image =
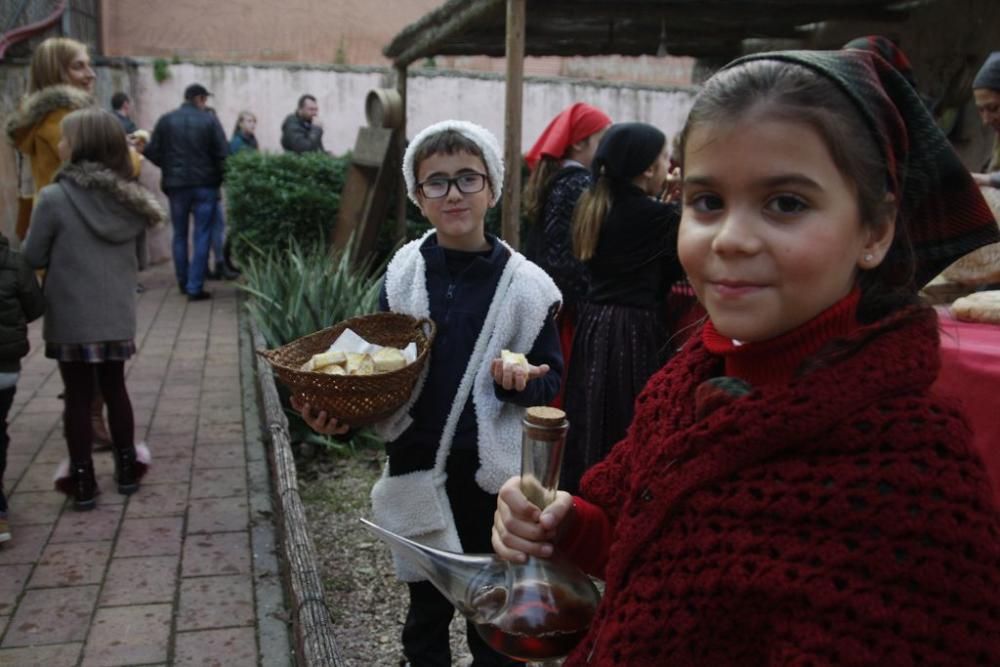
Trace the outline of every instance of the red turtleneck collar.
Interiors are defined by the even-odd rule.
[[[702,331],[702,340],[709,352],[724,357],[726,376],[742,378],[754,386],[790,381],[804,360],[817,352],[831,340],[848,335],[859,326],[856,313],[861,291],[855,288],[848,295],[814,318],[795,329],[770,340],[736,345],[732,339],[722,336],[714,327],[711,321],[707,322]]]

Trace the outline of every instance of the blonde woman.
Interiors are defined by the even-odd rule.
[[[240,112],[229,145],[230,154],[235,154],[245,149],[256,151],[259,149],[258,143],[255,133],[257,118],[252,112],[244,110]]]
[[[71,111],[95,105],[93,93],[96,78],[86,46],[75,40],[61,37],[44,40],[33,53],[30,68],[29,91],[18,109],[7,121],[6,131],[10,141],[22,155],[30,161],[33,189],[30,193],[32,200],[36,193],[51,182],[60,162],[57,147],[61,137],[60,122]],[[27,234],[28,216],[19,216],[16,234],[22,241]]]
[[[23,186],[15,234],[22,242],[27,235],[36,194],[51,182],[61,163],[58,151],[58,145],[62,135],[61,122],[65,116],[75,110],[95,106],[96,101],[93,95],[96,78],[86,45],[73,39],[59,37],[45,39],[32,54],[29,76],[29,91],[18,110],[7,122],[6,131],[11,142],[22,156],[30,162],[32,184]],[[103,405],[98,391],[93,408],[93,426],[96,441],[106,449],[110,444],[110,435],[102,417]]]

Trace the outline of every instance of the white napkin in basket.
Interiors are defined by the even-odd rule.
[[[385,346],[374,344],[369,342],[349,328],[346,328],[330,346],[328,351],[340,351],[346,353],[350,352],[355,353],[366,353],[373,356],[377,352]],[[411,364],[416,360],[417,352],[417,348],[415,342],[410,342],[402,351],[407,364]]]

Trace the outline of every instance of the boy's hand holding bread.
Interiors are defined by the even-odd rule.
[[[501,357],[493,360],[491,364],[491,371],[495,382],[506,390],[524,391],[528,381],[544,376],[548,372],[550,367],[546,364],[535,366],[530,364],[524,354],[510,351],[505,349],[501,351]]]

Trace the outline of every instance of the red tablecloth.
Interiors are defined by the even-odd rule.
[[[995,501],[1000,508],[1000,325],[962,322],[954,319],[946,307],[938,307],[941,329],[941,347],[942,369],[934,388],[943,394],[952,396],[961,402],[974,430],[974,445],[985,462],[993,484]]]

